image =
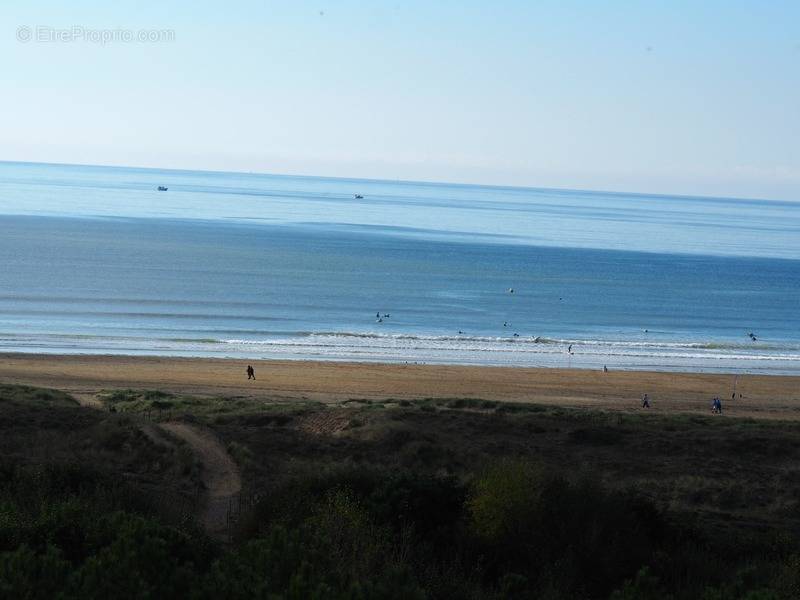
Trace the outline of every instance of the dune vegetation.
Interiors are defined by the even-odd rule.
[[[99,396],[103,410],[83,406],[59,391],[0,385],[0,598],[457,598],[772,599],[800,597],[800,432],[792,423],[691,415],[637,415],[455,398],[381,402],[355,399],[334,403],[181,396],[150,390],[115,390]],[[223,536],[204,530],[201,515],[205,500],[205,466],[191,447],[161,425],[170,420],[211,432],[237,464],[243,482]]]

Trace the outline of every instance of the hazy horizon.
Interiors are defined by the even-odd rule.
[[[794,199],[747,196],[730,196],[703,194],[675,194],[649,191],[644,189],[634,190],[578,188],[529,185],[520,185],[486,182],[456,181],[428,179],[392,179],[376,177],[367,177],[344,175],[327,175],[298,172],[276,172],[228,169],[200,169],[147,165],[99,163],[50,162],[40,161],[9,160],[0,158],[0,164],[47,165],[70,167],[79,167],[184,172],[210,173],[272,177],[301,178],[341,180],[345,181],[386,182],[402,184],[416,184],[450,186],[467,186],[503,189],[501,188],[536,191],[577,192],[603,194],[615,194],[633,196],[652,196],[670,198],[714,199],[740,201],[758,201],[791,203],[800,201],[800,196]]]

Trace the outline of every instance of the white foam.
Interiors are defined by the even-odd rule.
[[[308,332],[270,337],[229,339],[199,338],[163,339],[129,336],[65,336],[50,334],[0,334],[0,350],[28,352],[140,354],[186,356],[218,356],[242,358],[271,358],[369,361],[374,362],[423,362],[447,364],[480,364],[491,365],[600,368],[604,365],[615,368],[637,369],[800,373],[800,345],[787,343],[749,344],[717,342],[638,340],[559,339],[508,337],[429,335],[347,331],[343,332]],[[572,354],[566,351],[571,344]]]

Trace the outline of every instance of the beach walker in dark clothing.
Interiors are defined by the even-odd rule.
[[[644,395],[642,399],[642,408],[650,408],[650,403],[648,394],[644,394]]]
[[[255,376],[253,367],[249,364],[247,367],[246,373],[247,371],[248,380],[252,379],[255,380]]]

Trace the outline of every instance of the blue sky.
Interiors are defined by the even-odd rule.
[[[785,2],[417,2],[280,2],[240,0],[179,2],[4,1],[0,6],[0,159],[249,171],[769,198],[800,200],[800,2]],[[74,25],[96,33],[112,29],[174,31],[173,42],[17,41],[19,27],[73,30]]]

